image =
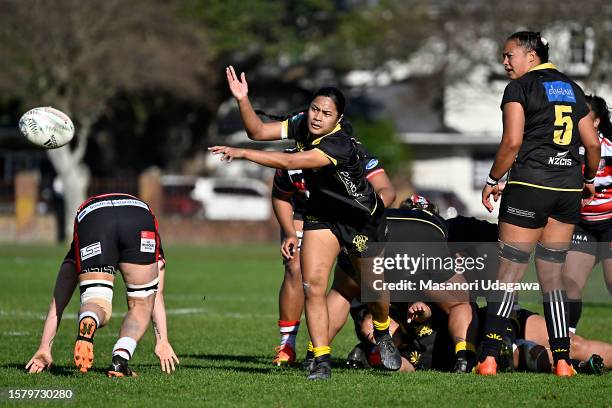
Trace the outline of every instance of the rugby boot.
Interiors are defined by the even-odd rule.
[[[553,371],[556,376],[561,377],[570,377],[576,375],[577,373],[569,362],[563,359],[560,359],[555,366]]]
[[[381,362],[383,366],[386,370],[392,371],[396,371],[400,369],[401,365],[401,357],[399,351],[395,345],[391,336],[387,332],[385,334],[377,337],[376,342],[380,354]]]
[[[497,375],[497,363],[495,357],[491,356],[487,356],[484,361],[478,363],[475,369],[475,373],[481,375]]]
[[[76,366],[80,372],[85,373],[92,367],[94,358],[93,341],[95,332],[97,328],[97,325],[95,321],[92,317],[86,316],[79,323],[79,333],[76,340],[74,350],[74,361]]]
[[[468,373],[469,371],[468,366],[469,366],[467,358],[463,357],[458,357],[456,360],[452,371],[459,374]]]
[[[588,360],[579,362],[576,366],[576,371],[581,374],[594,375],[600,375],[605,374],[606,370],[603,359],[602,357],[594,353]]]
[[[128,360],[118,355],[113,355],[111,364],[107,372],[107,377],[135,377],[138,375],[130,369],[128,365]]]
[[[314,367],[315,363],[315,359],[314,354],[312,351],[307,351],[306,355],[301,365],[302,369],[308,371],[312,371]]]
[[[329,380],[331,377],[331,371],[330,356],[326,355],[314,359],[314,367],[310,372],[307,378],[309,380]]]
[[[275,348],[276,355],[273,361],[273,365],[280,366],[290,365],[295,363],[295,352],[292,346],[288,344],[284,344]]]
[[[371,348],[370,344],[365,345],[358,343],[349,353],[347,357],[346,365],[348,368],[359,369],[366,368],[370,368],[368,360],[367,353],[364,348],[365,347]]]

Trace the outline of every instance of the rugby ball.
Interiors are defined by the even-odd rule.
[[[37,107],[26,112],[19,120],[19,128],[22,135],[32,143],[40,147],[51,149],[57,148],[63,146],[71,141],[74,135],[74,126],[70,118],[61,111],[51,107]]]

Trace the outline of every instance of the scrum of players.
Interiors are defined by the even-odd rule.
[[[560,377],[582,374],[600,374],[612,366],[612,344],[582,337],[576,331],[581,314],[583,289],[595,264],[601,261],[607,286],[612,295],[612,210],[612,193],[608,193],[612,132],[610,113],[603,98],[587,95],[548,60],[548,42],[535,32],[517,32],[504,43],[503,65],[511,81],[506,89],[502,103],[504,131],[497,156],[483,190],[483,205],[492,212],[490,198],[501,199],[499,225],[462,216],[445,220],[427,198],[415,194],[391,209],[397,196],[380,160],[356,139],[344,114],[345,98],[338,89],[329,87],[318,90],[305,111],[263,122],[250,104],[246,75],[237,76],[232,66],[225,69],[229,88],[237,102],[247,135],[254,141],[295,140],[294,148],[282,153],[213,145],[209,150],[226,162],[241,159],[276,169],[271,202],[282,231],[281,250],[285,271],[279,294],[279,322],[280,342],[273,360],[274,366],[292,365],[297,362],[296,338],[304,309],[310,340],[302,364],[310,380],[331,379],[331,343],[351,315],[355,328],[356,344],[345,360],[348,367],[410,372],[427,369],[494,376],[499,371],[551,372]],[[81,293],[78,331],[74,354],[76,367],[85,372],[93,365],[93,334],[109,321],[114,273],[120,269],[126,282],[129,308],[106,375],[117,377],[134,375],[128,363],[152,316],[158,344],[156,351],[164,371],[171,372],[178,360],[167,339],[163,298],[158,290],[164,279],[158,264],[164,265],[156,222],[146,203],[134,197],[116,195],[91,198],[77,212],[73,247],[62,264],[38,351],[27,364],[28,372],[40,372],[51,365],[51,345],[64,309],[78,281]],[[493,275],[506,284],[519,283],[533,251],[543,298],[544,317],[519,306],[516,290],[486,292],[487,307],[479,307],[468,290],[420,291],[415,299],[396,301],[385,291],[371,291],[375,258],[392,256],[397,243],[435,242],[436,256],[465,257],[481,252],[491,253]],[[473,276],[450,271],[414,276],[448,286],[469,284]],[[119,224],[116,235],[104,234],[105,216]],[[114,250],[102,255],[99,249],[101,239]],[[548,161],[549,156],[557,157],[561,151],[565,162]],[[138,222],[132,222],[128,211],[139,215]],[[510,171],[507,184],[498,181]],[[333,285],[327,290],[328,279],[333,272]],[[537,206],[521,210],[525,202]]]

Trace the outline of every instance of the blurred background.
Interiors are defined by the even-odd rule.
[[[311,93],[323,85],[338,85],[350,99],[346,115],[353,124],[357,137],[381,159],[398,190],[398,201],[414,190],[428,196],[440,206],[442,216],[469,215],[496,218],[486,214],[480,203],[480,193],[501,137],[501,97],[507,81],[501,63],[501,48],[506,37],[517,30],[541,31],[550,44],[551,61],[586,89],[612,102],[612,3],[605,0],[562,2],[552,0],[499,2],[473,0],[453,1],[381,0],[249,0],[103,0],[0,0],[0,242],[52,242],[70,239],[73,213],[86,196],[109,192],[137,194],[151,204],[161,224],[162,237],[169,242],[223,242],[278,239],[278,230],[270,208],[271,170],[241,162],[225,165],[205,151],[212,144],[249,145],[236,106],[226,86],[224,68],[230,64],[247,74],[253,106],[276,115],[305,109]],[[31,147],[19,133],[16,123],[24,112],[36,106],[52,106],[66,112],[76,125],[76,135],[70,146],[48,151]],[[287,145],[258,143],[255,147],[281,149]]]

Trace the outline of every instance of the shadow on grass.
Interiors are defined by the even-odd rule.
[[[200,354],[192,354],[182,355],[180,359],[186,359],[191,358],[210,363],[219,362],[230,362],[241,363],[245,365],[230,364],[221,366],[205,364],[200,365],[181,363],[179,367],[194,369],[201,369],[230,370],[253,373],[281,373],[285,370],[300,372],[306,374],[307,370],[303,369],[301,366],[302,361],[300,360],[288,366],[278,367],[272,365],[271,357],[262,356],[198,353]],[[334,370],[340,370],[344,372],[362,371],[371,375],[382,376],[386,376],[391,374],[387,371],[376,369],[367,369],[361,370],[347,367],[345,359],[334,358],[332,361],[332,366]],[[268,367],[257,367],[247,366],[250,364],[263,365]]]
[[[80,375],[79,371],[73,366],[52,365],[50,369],[44,370],[55,376],[62,376],[66,377]],[[8,363],[0,365],[0,368],[12,369],[23,373],[27,373],[24,363]],[[88,371],[107,373],[106,370],[101,368],[93,368]]]

